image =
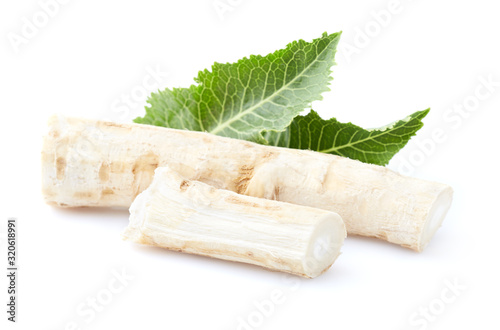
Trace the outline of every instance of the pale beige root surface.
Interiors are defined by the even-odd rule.
[[[330,267],[338,256],[346,234],[344,223],[338,214],[325,210],[259,198],[242,195],[227,190],[217,189],[204,183],[188,180],[167,167],[159,167],[156,171],[152,184],[135,199],[130,208],[130,223],[123,235],[125,239],[144,244],[222,259],[259,265],[273,270],[286,272],[310,278],[320,275]]]
[[[451,203],[452,190],[448,185],[403,176],[384,167],[368,164],[342,157],[309,151],[264,146],[244,141],[216,136],[210,134],[135,124],[117,124],[106,122],[54,116],[49,121],[49,132],[45,138],[42,156],[42,176],[43,192],[48,203],[69,207],[82,206],[118,206],[129,207],[137,194],[147,188],[151,182],[155,168],[167,165],[185,177],[242,194],[320,208],[338,213],[345,221],[348,233],[376,237],[419,251],[425,246],[441,223]]]

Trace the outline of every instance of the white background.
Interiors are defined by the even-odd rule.
[[[44,23],[39,1],[2,1],[0,8],[0,99],[1,169],[0,173],[1,265],[6,265],[6,218],[12,216],[19,218],[19,287],[18,324],[6,322],[7,278],[0,276],[1,329],[72,329],[75,324],[81,329],[338,329],[499,329],[499,218],[498,127],[500,120],[500,21],[495,0],[456,1],[402,0],[395,7],[390,0],[362,1],[271,1],[221,0],[231,8],[220,16],[212,0],[194,1],[67,1]],[[40,192],[40,146],[47,118],[54,113],[127,122],[143,113],[146,96],[140,94],[142,83],[152,69],[161,71],[156,88],[188,86],[199,70],[209,67],[214,61],[231,62],[250,54],[267,54],[299,38],[310,41],[325,31],[331,33],[343,30],[331,90],[312,106],[325,118],[332,116],[366,127],[378,127],[428,107],[432,108],[421,131],[389,165],[393,169],[421,178],[448,183],[455,189],[454,203],[442,227],[422,254],[374,239],[347,237],[341,256],[328,272],[313,280],[290,277],[255,267],[133,245],[121,240],[120,234],[128,222],[128,211],[91,209],[63,210],[44,205]],[[15,48],[10,40],[15,35],[23,38],[23,26],[35,19],[41,27]],[[271,295],[281,295],[280,303],[264,316],[254,304],[270,299]],[[96,311],[86,304],[95,296],[106,303]],[[123,283],[115,282],[116,273],[126,272],[128,278]],[[393,11],[377,21],[374,13]],[[489,93],[481,80],[493,80]],[[129,96],[135,104],[126,106],[122,98]],[[431,142],[434,134],[444,134],[446,138]],[[121,291],[109,295],[109,283]],[[451,282],[458,284],[455,293],[447,289]],[[431,307],[427,319],[419,313]],[[465,105],[462,115],[452,110]],[[242,327],[239,322],[249,322],[255,326]]]

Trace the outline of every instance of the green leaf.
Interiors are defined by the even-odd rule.
[[[280,131],[285,129],[299,113],[310,106],[312,101],[323,99],[321,93],[329,90],[328,85],[332,79],[330,67],[334,65],[334,58],[340,33],[330,34],[323,33],[322,37],[309,42],[301,40],[290,43],[285,48],[264,56],[252,55],[248,58],[244,58],[235,63],[215,63],[210,70],[200,71],[195,81],[199,84],[184,88],[167,89],[152,94],[148,100],[150,106],[146,108],[146,115],[135,119],[135,123],[141,123],[174,128],[209,132],[214,134],[264,143],[262,132],[268,130]]]
[[[312,111],[305,116],[297,116],[285,131],[279,132],[271,131],[264,133],[265,137],[271,145],[299,149],[307,149],[356,159],[366,163],[381,165],[386,165],[395,154],[406,145],[409,140],[423,125],[421,120],[428,114],[428,110],[418,111],[402,120],[380,128],[367,130],[350,123],[340,123],[334,118],[327,120],[322,119],[316,112]]]

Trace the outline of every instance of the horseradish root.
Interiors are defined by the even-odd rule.
[[[124,238],[139,243],[162,247],[167,249],[258,265],[274,270],[286,272],[310,278],[320,275],[330,267],[338,256],[346,234],[344,223],[338,214],[325,210],[241,195],[226,190],[218,189],[204,183],[187,180],[167,167],[157,168],[152,184],[135,199],[130,208],[130,223],[124,234]]]
[[[44,141],[42,156],[42,178],[43,192],[48,203],[66,207],[87,206],[118,206],[129,207],[136,196],[150,185],[154,171],[159,166],[168,166],[188,179],[205,182],[215,187],[229,190],[246,195],[271,199],[328,210],[338,213],[345,222],[348,233],[375,237],[419,251],[425,247],[443,220],[452,200],[452,190],[448,185],[403,176],[384,167],[368,164],[342,157],[309,151],[264,146],[240,140],[221,137],[205,133],[172,129],[136,124],[117,124],[108,122],[53,116],[49,122],[49,132]]]

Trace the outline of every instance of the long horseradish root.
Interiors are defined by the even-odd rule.
[[[42,155],[42,182],[45,199],[49,203],[65,207],[90,206],[118,206],[129,207],[136,196],[151,184],[155,168],[166,165],[188,179],[204,182],[218,188],[230,190],[241,194],[319,208],[338,213],[345,222],[348,233],[375,237],[419,251],[423,249],[441,224],[452,200],[452,190],[448,185],[403,176],[386,168],[332,155],[309,151],[264,146],[240,140],[221,137],[205,133],[172,129],[136,124],[118,124],[107,122],[54,116],[49,121],[49,131],[44,140]]]
[[[124,234],[124,238],[139,243],[157,246],[169,249],[228,260],[253,264],[276,270],[311,278],[318,276],[328,269],[339,255],[346,233],[343,221],[338,214],[325,210],[237,194],[227,190],[217,189],[204,183],[188,180],[166,167],[157,168],[152,184],[135,199],[130,208],[130,223]]]

